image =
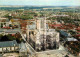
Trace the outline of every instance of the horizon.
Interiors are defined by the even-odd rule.
[[[11,8],[12,6],[17,7],[18,6],[23,7],[27,6],[32,7],[30,6],[35,7],[48,7],[46,6],[51,7],[80,7],[80,5],[78,5],[72,6],[74,5],[66,6],[64,5],[60,6],[48,5],[0,5],[0,7],[10,6]]]
[[[80,0],[66,0],[68,1],[64,0],[55,0],[57,1],[51,0],[34,0],[36,1],[32,0],[15,0],[17,1],[11,0],[0,0],[0,7],[1,5],[4,6],[2,5],[6,6],[4,5],[14,6],[18,5],[19,6],[80,6],[80,2],[79,4]]]

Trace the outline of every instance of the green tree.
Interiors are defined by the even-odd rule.
[[[69,57],[67,54],[65,57]]]
[[[5,17],[9,19],[9,20],[12,19],[12,16],[9,16],[9,13],[4,16]]]

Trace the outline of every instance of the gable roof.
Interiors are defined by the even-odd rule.
[[[64,31],[60,31],[60,34],[66,37],[68,37],[68,33]]]

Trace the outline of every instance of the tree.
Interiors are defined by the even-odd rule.
[[[65,57],[69,57],[67,54]]]
[[[3,35],[1,33],[0,36],[0,41]]]
[[[5,17],[9,19],[9,20],[12,19],[12,16],[9,16],[9,13],[4,16]]]
[[[29,15],[22,15],[21,14],[20,19],[26,20],[29,19],[33,19],[33,16]]]

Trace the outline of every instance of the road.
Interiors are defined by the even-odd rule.
[[[56,50],[50,50],[39,52],[37,52],[37,57],[66,57],[64,56],[69,55],[69,57],[76,57],[74,56],[67,51],[61,44],[60,47],[60,48]]]

